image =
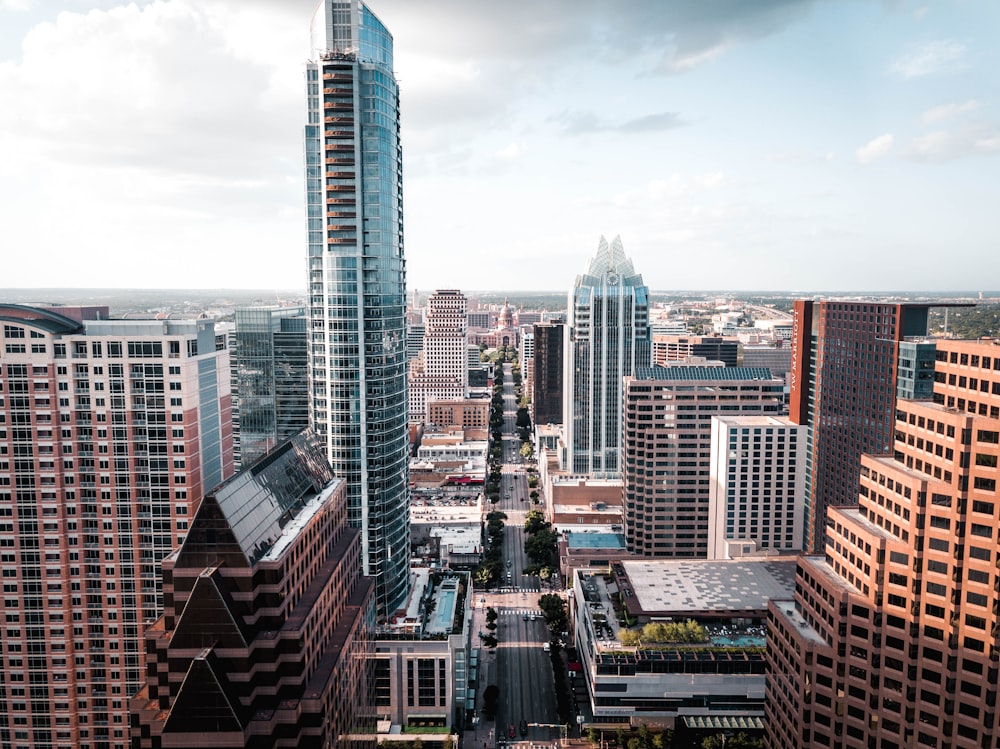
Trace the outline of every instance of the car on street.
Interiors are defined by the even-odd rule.
[[[526,614],[524,614],[522,618],[523,618],[523,621],[528,621],[528,615]]]
[[[508,733],[509,738],[516,738],[516,730],[514,724],[510,724],[509,726]]]
[[[519,725],[520,733],[522,737],[526,737],[528,733],[528,726],[526,720],[522,719]]]
[[[551,645],[548,641],[543,644],[543,651],[546,652],[550,652],[551,650]]]
[[[530,621],[534,621],[536,620],[536,616],[534,613],[530,613],[532,614],[529,614],[529,619]]]

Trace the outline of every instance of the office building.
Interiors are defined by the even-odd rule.
[[[649,291],[624,252],[620,238],[616,237],[609,245],[602,235],[596,253],[585,273],[577,277],[568,299],[568,319],[565,337],[563,418],[566,432],[566,467],[570,472],[617,479],[621,472],[623,378],[651,364],[651,344],[649,326]]]
[[[4,581],[0,610],[4,619],[0,711],[0,743],[9,746],[67,749],[128,748],[128,699],[142,684],[141,648],[144,629],[161,614],[164,604],[159,562],[185,540],[203,493],[233,473],[229,353],[210,320],[108,320],[108,307],[48,308],[0,305],[3,338],[0,359],[0,538]]]
[[[408,595],[408,424],[406,322],[406,281],[403,239],[401,158],[398,87],[393,73],[392,34],[360,0],[328,0],[320,5],[311,23],[311,58],[306,67],[307,119],[305,133],[312,424],[326,444],[328,457],[337,475],[347,480],[349,522],[362,530],[362,571],[375,579],[378,617],[389,616]]]
[[[414,363],[409,376],[409,418],[415,421],[424,421],[428,419],[428,404],[435,401],[459,401],[468,397],[469,381],[468,370],[467,300],[459,290],[438,290],[429,297],[422,353]]]
[[[672,362],[683,362],[693,357],[699,357],[712,361],[721,361],[724,366],[736,367],[738,363],[738,352],[739,344],[737,340],[718,337],[677,335],[664,335],[654,334],[652,338],[653,364],[665,366]]]
[[[801,550],[804,515],[805,457],[805,427],[794,424],[786,417],[769,415],[745,416],[714,415],[711,419],[711,438],[708,559],[728,559],[762,554],[793,553]]]
[[[304,306],[280,306],[237,308],[234,315],[235,327],[231,353],[234,431],[234,461],[237,468],[251,463],[285,440],[308,426],[309,396],[308,373],[308,323]]]
[[[563,424],[563,362],[565,325],[560,321],[553,322],[535,324],[533,328],[534,348],[531,400],[535,424]]]
[[[782,342],[780,346],[768,345],[742,345],[742,366],[751,367],[767,367],[773,375],[779,377],[788,384],[791,367],[791,346]]]
[[[790,416],[795,423],[808,425],[808,471],[806,479],[806,536],[803,548],[811,552],[824,548],[826,509],[831,506],[857,504],[857,473],[862,453],[885,454],[891,453],[897,382],[898,344],[906,338],[926,335],[929,305],[864,301],[797,301],[794,309],[790,398]]]
[[[245,747],[249,749],[280,747],[346,747],[366,744],[375,748],[372,696],[366,663],[374,620],[373,581],[359,574],[361,563],[360,531],[347,525],[345,482],[332,474],[323,443],[308,431],[293,438],[209,493],[203,500],[183,545],[163,562],[165,611],[146,632],[145,685],[131,700],[132,736],[134,749],[181,747]]]
[[[937,342],[933,400],[899,400],[895,411],[892,452],[861,457],[857,505],[829,509],[826,555],[799,558],[795,599],[771,602],[769,627],[768,742],[770,747],[950,747],[960,749],[998,745],[1000,734],[996,705],[999,653],[997,591],[1000,553],[997,485],[1000,454],[1000,346],[996,340]]]
[[[625,533],[630,552],[648,556],[705,558],[708,552],[712,416],[777,415],[783,410],[782,383],[764,369],[677,366],[639,368],[634,375],[624,377],[624,461],[622,478]],[[786,495],[794,488],[782,482]]]

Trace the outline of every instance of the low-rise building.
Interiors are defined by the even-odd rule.
[[[612,562],[607,573],[579,569],[573,576],[570,602],[574,638],[595,726],[606,727],[627,724],[674,728],[705,722],[705,718],[740,720],[761,729],[764,711],[766,619],[769,599],[787,597],[794,587],[795,561],[727,561],[642,559]],[[699,636],[690,641],[657,642],[642,638],[652,636],[644,624],[686,623],[690,619],[698,626],[687,630]]]

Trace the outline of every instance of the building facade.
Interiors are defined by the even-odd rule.
[[[374,622],[373,581],[360,575],[361,559],[360,531],[347,525],[346,483],[332,475],[322,442],[309,432],[294,437],[205,496],[183,546],[163,562],[165,614],[146,632],[145,685],[131,700],[133,749],[178,747],[315,748],[375,746],[372,693],[367,661]]]
[[[712,417],[710,475],[708,559],[726,559],[765,553],[793,553],[801,550],[804,515],[804,505],[806,429],[783,416],[717,416]]]
[[[700,357],[713,361],[720,361],[727,367],[737,367],[739,343],[736,339],[728,339],[720,337],[654,334],[652,338],[653,364],[665,365],[669,362],[681,362],[692,357]]]
[[[398,87],[394,77],[392,36],[366,5],[356,0],[322,2],[311,23],[311,59],[306,65],[307,119],[305,130],[311,385],[312,389],[311,422],[327,446],[327,454],[337,474],[346,480],[350,523],[362,530],[363,570],[375,579],[379,617],[388,616],[407,597],[408,479],[406,281],[403,242],[401,159]]]
[[[535,424],[563,424],[563,362],[565,325],[559,321],[555,322],[535,324],[533,328],[534,351],[531,382],[532,386],[532,404]]]
[[[566,431],[567,469],[572,472],[617,479],[621,472],[623,378],[651,364],[651,342],[649,324],[649,296],[648,289],[624,252],[620,238],[616,237],[610,245],[601,236],[597,252],[583,275],[578,276],[568,299],[568,319],[565,338],[563,419]]]
[[[857,504],[857,471],[862,453],[891,454],[897,380],[898,344],[907,337],[926,336],[928,305],[856,301],[818,301],[798,300],[794,308],[790,397],[790,416],[795,423],[808,425],[808,467],[806,491],[806,532],[803,549],[813,552],[824,548],[826,509],[831,506]]]
[[[2,346],[0,354],[0,538],[4,581],[0,610],[4,619],[0,712],[0,744],[57,749],[125,749],[128,745],[128,699],[142,684],[141,646],[144,630],[164,609],[160,561],[185,539],[204,492],[232,474],[232,426],[228,352],[210,320],[108,320],[108,308],[36,308],[2,304]]]
[[[705,558],[708,552],[713,416],[778,415],[783,410],[782,384],[765,369],[684,366],[680,367],[647,367],[624,379],[624,462],[622,479],[625,530],[629,551],[648,556]]]
[[[937,341],[933,400],[899,400],[895,413],[892,454],[863,456],[859,468],[859,500],[857,506],[830,508],[825,555],[799,558],[795,599],[771,602],[769,631],[768,746],[907,747],[951,747],[959,749],[997,745],[1000,733],[996,704],[1000,647],[1000,617],[997,606],[1000,510],[997,488],[1000,453],[1000,345],[995,341]]]
[[[303,306],[238,308],[234,311],[235,326],[231,356],[234,427],[234,461],[237,469],[258,459],[280,443],[308,426],[309,403],[308,360],[308,319]]]
[[[458,401],[467,398],[469,387],[467,309],[467,300],[459,290],[438,290],[429,297],[422,352],[410,373],[409,392],[410,420],[423,421],[428,419],[428,403],[435,401]]]

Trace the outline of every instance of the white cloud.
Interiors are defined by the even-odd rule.
[[[512,161],[517,159],[524,155],[526,148],[520,144],[512,142],[495,154],[500,160]]]
[[[1000,128],[990,128],[979,126],[950,131],[935,131],[913,139],[907,151],[907,156],[915,160],[934,162],[969,156],[986,156],[1000,153]]]
[[[0,0],[0,10],[5,10],[21,12],[29,10],[33,4],[33,0]]]
[[[945,120],[978,109],[981,104],[976,100],[969,100],[961,103],[950,103],[930,109],[923,113],[921,119],[924,124],[929,124]]]
[[[909,79],[938,74],[948,73],[963,69],[966,65],[965,59],[967,51],[966,46],[953,40],[935,41],[912,47],[905,53],[894,60],[891,66],[892,72],[904,78]]]
[[[857,161],[861,164],[868,164],[887,155],[892,147],[894,138],[892,134],[884,134],[875,138],[856,150],[856,155]]]

